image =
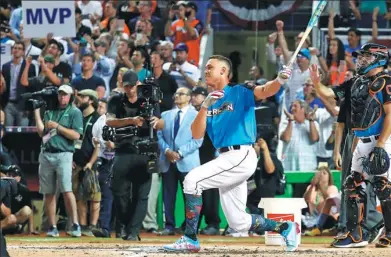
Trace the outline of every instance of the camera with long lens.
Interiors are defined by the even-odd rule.
[[[57,107],[58,103],[57,94],[58,96],[58,88],[56,87],[47,87],[43,89],[43,90],[32,93],[25,93],[20,96],[24,99],[28,99],[26,103],[26,109],[30,111],[33,111],[42,107],[44,107],[48,110],[53,110]]]
[[[148,125],[149,133],[149,137],[140,137],[140,129],[136,126],[128,126],[120,128],[112,128],[108,126],[103,126],[102,137],[104,141],[111,141],[115,143],[120,143],[126,140],[130,140],[133,147],[135,147],[138,153],[142,155],[148,156],[148,173],[154,173],[158,172],[157,164],[158,154],[158,142],[154,135],[153,129],[152,125]],[[159,87],[152,78],[145,79],[143,84],[139,85],[137,89],[138,98],[145,100],[142,106],[142,110],[140,116],[146,120],[150,120],[154,116],[155,108],[163,98],[163,95]]]

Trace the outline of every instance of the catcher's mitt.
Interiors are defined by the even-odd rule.
[[[389,170],[390,166],[390,159],[389,155],[383,148],[379,147],[375,147],[369,155],[369,157],[367,165],[367,170],[368,174],[373,175],[380,175],[385,173]]]

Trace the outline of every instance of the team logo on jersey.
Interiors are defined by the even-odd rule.
[[[230,103],[224,102],[226,103],[223,103],[221,107],[216,109],[208,110],[207,115],[208,116],[215,116],[220,114],[225,111],[229,111],[230,112],[234,111],[233,105],[234,104]]]

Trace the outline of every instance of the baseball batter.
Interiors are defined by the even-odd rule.
[[[385,229],[385,234],[380,237],[376,247],[391,247],[391,171],[390,164],[391,142],[391,77],[384,70],[387,66],[389,57],[387,47],[377,44],[369,43],[362,46],[360,50],[352,54],[357,58],[356,67],[358,76],[346,82],[332,90],[320,84],[316,66],[312,67],[311,74],[316,90],[322,97],[347,97],[351,99],[351,125],[358,142],[353,154],[351,172],[344,182],[344,187],[347,199],[346,210],[346,225],[348,232],[338,238],[332,245],[339,248],[362,247],[368,245],[368,230],[363,226],[365,218],[364,213],[366,206],[366,186],[365,181],[369,181],[373,186],[374,191],[381,203]]]
[[[208,95],[192,125],[192,136],[196,139],[202,138],[206,131],[219,154],[217,158],[194,169],[185,177],[184,188],[186,207],[186,224],[185,235],[173,244],[164,246],[164,249],[172,251],[197,252],[201,249],[196,235],[198,221],[202,205],[202,191],[213,188],[218,188],[222,207],[230,227],[240,232],[246,232],[251,229],[258,229],[277,232],[281,234],[287,244],[286,251],[294,251],[297,247],[297,235],[299,231],[298,224],[291,222],[278,222],[267,219],[260,215],[246,214],[247,185],[246,180],[254,173],[257,163],[257,157],[252,145],[256,141],[255,99],[263,99],[277,93],[282,85],[290,78],[291,69],[286,67],[281,70],[277,79],[269,82],[262,86],[249,84],[232,86],[228,85],[232,67],[230,60],[222,56],[216,55],[209,58],[205,70],[206,84],[216,90]]]

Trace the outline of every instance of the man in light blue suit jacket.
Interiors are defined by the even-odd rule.
[[[177,108],[167,111],[162,113],[162,119],[164,122],[164,128],[157,133],[158,141],[160,149],[160,153],[159,166],[162,173],[163,189],[163,198],[165,210],[165,229],[159,235],[174,235],[175,223],[175,218],[174,213],[178,182],[179,181],[183,187],[183,182],[187,173],[196,167],[200,165],[199,148],[202,145],[203,139],[195,140],[192,137],[191,126],[198,112],[190,105],[191,93],[190,89],[186,88],[179,88],[174,95],[174,100]]]

